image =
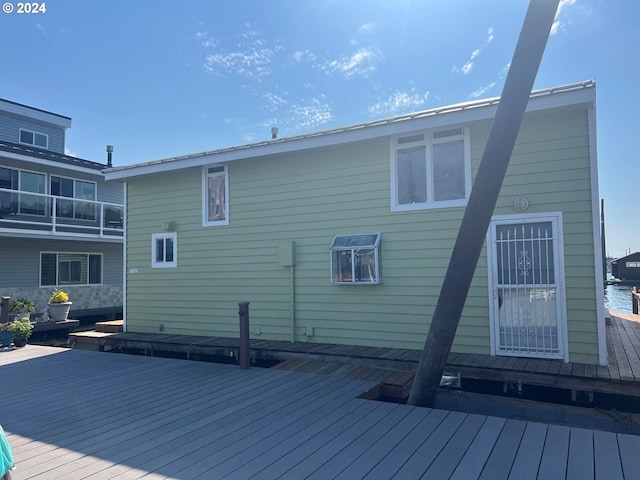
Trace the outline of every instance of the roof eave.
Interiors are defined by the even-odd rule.
[[[262,142],[220,149],[129,165],[110,168],[103,170],[106,180],[114,180],[193,167],[198,167],[215,163],[228,163],[238,160],[353,142],[367,140],[384,136],[391,136],[422,129],[442,127],[492,118],[499,102],[499,97],[489,99],[458,104],[391,118],[290,137],[286,137]],[[595,81],[588,81],[532,92],[527,108],[527,112],[587,103],[595,104]]]

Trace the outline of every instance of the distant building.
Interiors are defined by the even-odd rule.
[[[71,118],[6,100],[0,98],[0,266],[0,294],[14,298],[25,297],[36,300],[38,312],[44,312],[49,297],[54,289],[60,288],[68,293],[73,304],[71,312],[72,319],[84,315],[116,312],[122,308],[122,292],[124,185],[119,182],[106,183],[101,171],[108,165],[65,155],[65,130],[71,126]]]
[[[612,273],[613,277],[626,282],[639,281],[640,283],[640,252],[636,252],[626,256],[616,259],[612,261]]]

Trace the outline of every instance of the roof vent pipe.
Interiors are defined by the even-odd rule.
[[[271,131],[272,135],[272,139],[277,139],[279,130],[278,129],[277,127],[272,127]]]
[[[108,145],[106,146],[107,156],[107,167],[110,168],[112,167],[112,159],[113,147],[112,145]]]

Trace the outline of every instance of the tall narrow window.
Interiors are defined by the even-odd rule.
[[[204,168],[203,179],[203,226],[218,225],[229,225],[228,206],[228,173],[227,166],[210,166]]]
[[[20,193],[19,212],[25,214],[39,215],[44,216],[46,208],[46,198],[41,194],[45,194],[46,180],[44,174],[24,171],[20,171],[19,180],[19,191],[31,193]]]
[[[152,268],[173,268],[177,267],[177,234],[175,233],[162,233],[152,235]]]

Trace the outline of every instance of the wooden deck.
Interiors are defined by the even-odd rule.
[[[556,478],[563,479],[640,479],[640,437],[636,436],[380,402],[355,398],[377,382],[349,379],[338,373],[321,375],[287,370],[252,368],[244,371],[233,365],[63,349],[30,345],[25,348],[0,352],[0,378],[2,382],[0,421],[7,433],[18,465],[13,479],[190,479],[194,478],[279,479],[389,479],[446,478],[459,479]]]
[[[611,311],[611,320],[607,325],[607,342],[609,365],[600,366],[551,360],[472,354],[453,353],[449,356],[445,373],[480,380],[488,380],[513,384],[541,386],[586,392],[624,395],[640,397],[640,316]],[[254,360],[262,359],[286,361],[289,369],[311,371],[316,368],[341,369],[353,379],[375,379],[389,392],[394,391],[396,396],[406,395],[419,359],[420,351],[412,350],[296,342],[270,341],[251,339],[251,355]],[[239,342],[237,338],[205,337],[157,334],[79,332],[69,335],[72,342],[92,345],[104,348],[119,348],[135,350],[151,355],[161,351],[184,355],[184,358],[194,358],[200,355],[237,356]]]

